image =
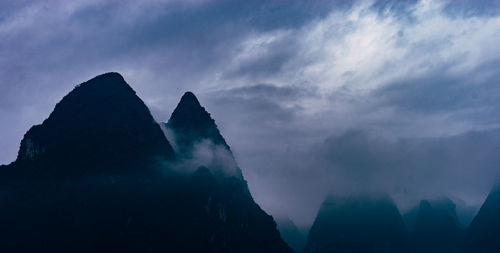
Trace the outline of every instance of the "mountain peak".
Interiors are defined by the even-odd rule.
[[[454,252],[458,251],[458,243],[462,232],[456,214],[455,205],[450,199],[442,199],[433,201],[425,200],[421,200],[412,235],[413,247],[417,249],[420,252]]]
[[[91,79],[76,86],[74,90],[67,95],[78,93],[79,90],[84,89],[89,89],[95,92],[106,92],[113,89],[115,93],[117,90],[126,91],[135,94],[135,91],[127,84],[122,75],[116,72],[109,72],[97,76]]]
[[[52,169],[66,167],[71,162],[71,167],[85,167],[87,172],[94,167],[119,167],[122,163],[123,157],[129,157],[129,161],[123,163],[139,162],[154,156],[173,160],[173,150],[146,106],[119,73],[105,73],[78,85],[59,102],[46,120],[40,125],[32,127],[25,135],[20,148],[17,161],[22,162],[36,162]]]
[[[193,148],[193,145],[203,140],[208,140],[212,142],[216,145],[224,145],[229,151],[229,147],[220,133],[214,120],[211,116],[201,104],[193,93],[188,91],[182,97],[179,103],[172,114],[167,124],[167,127],[174,131],[176,137],[176,141],[181,152],[188,151]]]
[[[199,107],[200,108],[202,107],[197,98],[191,91],[186,91],[188,92],[185,92],[180,101],[179,104],[183,104],[183,106]]]
[[[308,240],[304,252],[404,252],[406,231],[402,218],[396,206],[390,197],[385,195],[377,196],[360,194],[347,197],[332,196],[328,196],[322,205],[308,235]]]

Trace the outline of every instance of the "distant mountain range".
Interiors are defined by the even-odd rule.
[[[396,206],[388,196],[371,196],[357,195],[350,197],[329,196],[323,203],[309,233],[307,242],[304,253],[330,252],[406,252],[407,240],[407,232],[402,218]]]
[[[449,199],[443,199],[428,201],[423,199],[418,208],[409,212],[406,218],[408,223],[403,223],[403,218],[390,198],[384,195],[363,194],[347,197],[328,196],[321,207],[310,231],[304,253],[343,252],[355,253],[370,252],[395,252],[428,253],[456,252],[469,253],[482,252],[487,253],[500,252],[500,187],[496,186],[492,191],[470,225],[466,227],[459,223],[455,204]]]
[[[338,252],[465,252],[500,252],[500,187],[495,187],[469,226],[460,225],[455,203],[448,199],[437,201],[423,199],[418,207],[403,217],[389,196],[370,193],[351,196],[327,196],[307,236],[301,233],[289,218],[280,218],[277,223],[256,204],[251,195],[246,182],[228,144],[220,133],[214,120],[192,92],[185,92],[167,123],[157,123],[144,103],[118,73],[105,73],[77,86],[59,102],[46,120],[28,130],[21,142],[17,158],[11,165],[0,165],[0,252],[263,252],[290,253],[294,251],[307,253]]]

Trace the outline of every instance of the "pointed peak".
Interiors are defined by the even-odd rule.
[[[113,156],[108,154],[135,154],[130,156],[138,161],[143,158],[148,159],[155,155],[173,160],[174,152],[157,123],[154,120],[148,108],[135,92],[125,81],[119,73],[104,73],[78,85],[59,102],[46,120],[40,125],[34,127],[28,131],[23,140],[18,155],[18,161],[33,161],[43,156],[52,161],[62,162],[77,161],[83,166],[84,162],[98,162],[106,160],[121,159],[118,155]],[[58,157],[71,157],[72,159],[63,159]],[[88,159],[92,156],[96,159]]]
[[[172,118],[177,117],[186,116],[188,116],[184,114],[194,114],[205,119],[210,118],[210,115],[200,103],[196,96],[192,93],[193,92],[187,91],[182,97],[180,101],[174,111]]]
[[[200,103],[194,94],[188,91],[182,97],[179,103],[172,114],[167,124],[167,126],[175,132],[178,144],[180,146],[187,150],[191,149],[194,144],[203,140],[207,139],[211,141],[215,144],[221,144],[229,148],[220,133],[215,122],[210,115]]]
[[[190,91],[186,91],[188,92],[185,92],[180,101],[180,103],[186,103],[195,104],[201,107],[201,105],[198,100],[196,96]]]
[[[194,94],[190,90],[182,95],[182,97],[170,118],[170,121],[185,117],[200,117],[206,120],[212,121],[210,115],[200,103]]]
[[[197,98],[192,92],[188,91],[182,97],[171,116],[169,123],[173,124],[174,128],[179,122],[184,126],[190,125],[192,127],[198,126],[197,121],[201,121],[207,124],[213,124],[214,120],[212,119],[210,115],[200,103]]]

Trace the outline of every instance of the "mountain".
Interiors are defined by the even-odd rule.
[[[280,217],[276,219],[276,220],[281,236],[285,242],[287,242],[294,251],[298,253],[302,252],[305,245],[306,238],[304,234],[298,229],[292,220],[291,220],[287,217]]]
[[[197,176],[195,187],[200,186],[196,193],[209,218],[223,224],[213,228],[212,240],[227,240],[217,243],[228,244],[228,239],[233,243],[231,252],[289,252],[293,251],[282,240],[272,217],[268,215],[254,202],[240,169],[237,165],[229,146],[219,131],[215,121],[201,104],[192,92],[186,92],[181,99],[168,121],[165,125],[168,131],[172,131],[173,141],[178,159],[175,165],[187,170],[194,167],[200,168],[193,174]]]
[[[467,248],[468,252],[483,252],[487,253],[492,252],[500,252],[500,186],[498,185],[491,191],[467,230],[467,242],[468,246]]]
[[[385,196],[374,196],[360,195],[349,197],[340,197],[330,196],[326,198],[321,207],[310,231],[304,252],[308,253],[335,252],[405,252],[406,236],[407,233],[401,216],[397,208],[391,199]]]
[[[173,142],[176,148],[176,153],[179,157],[179,161],[185,164],[188,163],[188,167],[194,167],[205,166],[214,173],[226,176],[232,176],[243,180],[243,175],[235,160],[230,148],[221,134],[214,120],[206,110],[199,102],[195,95],[191,92],[186,92],[181,99],[165,126],[167,130],[173,132],[169,135],[174,137]]]
[[[417,206],[413,206],[409,209],[405,210],[402,214],[403,220],[408,230],[411,231],[414,229],[419,209],[419,205],[415,205]]]
[[[145,105],[118,73],[106,73],[77,86],[57,104],[54,110],[42,124],[32,127],[23,138],[17,159],[9,165],[0,167],[0,252],[278,252],[291,252],[290,248],[282,241],[271,216],[267,215],[252,199],[245,181],[236,177],[222,177],[203,166],[192,168],[190,173],[179,173],[174,169],[187,155],[175,151]]]
[[[463,236],[462,229],[457,218],[455,205],[450,199],[443,199],[439,200],[433,201],[422,200],[417,214],[414,228],[412,232],[412,249],[416,252],[456,252],[462,248],[461,244]]]
[[[460,223],[462,228],[465,228],[469,226],[473,219],[476,215],[478,211],[480,206],[471,205],[467,203],[463,200],[458,198],[454,198],[453,201],[456,205],[456,212],[458,220]]]
[[[40,125],[33,126],[24,136],[14,165],[18,167],[31,168],[33,175],[40,176],[41,174],[53,176],[79,176],[102,172],[121,171],[125,169],[138,169],[146,164],[150,165],[156,159],[162,159],[166,161],[174,159],[174,151],[162,132],[160,127],[154,120],[147,107],[120,75],[116,73],[108,73],[96,77],[78,86],[61,100],[47,119]],[[25,177],[27,172],[18,171]]]
[[[166,125],[175,132],[176,141],[181,153],[185,153],[193,148],[194,144],[203,140],[208,140],[212,142],[216,145],[221,145],[228,149],[230,149],[228,145],[220,133],[214,119],[211,116],[200,103],[195,95],[191,92],[185,92]]]

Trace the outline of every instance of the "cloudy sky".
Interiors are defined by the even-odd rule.
[[[5,164],[14,160],[23,135],[31,125],[42,123],[60,99],[76,85],[104,72],[119,71],[146,103],[158,121],[166,121],[184,91],[192,90],[215,119],[234,152],[255,199],[269,214],[290,216],[300,227],[310,225],[324,197],[330,192],[341,194],[366,191],[388,192],[404,210],[421,199],[447,196],[465,205],[477,206],[482,203],[500,171],[500,3],[496,1],[389,1],[183,1],[104,1],[86,0],[64,1],[7,1],[0,2],[0,163]]]

